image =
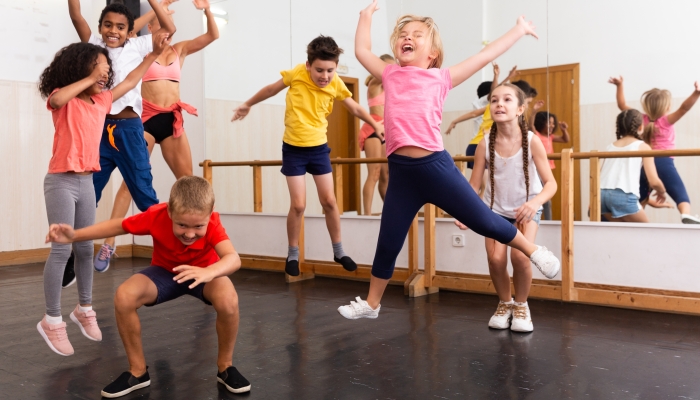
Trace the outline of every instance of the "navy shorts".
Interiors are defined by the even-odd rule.
[[[118,168],[137,207],[142,212],[159,202],[152,184],[153,178],[151,172],[150,157],[144,135],[144,129],[140,118],[129,118],[116,120],[106,119],[100,144],[99,152],[101,170],[93,174],[93,181],[97,204],[101,197],[102,191],[108,182],[114,169]]]
[[[687,191],[683,182],[677,171],[673,158],[667,157],[656,157],[654,160],[659,178],[664,185],[668,195],[677,204],[690,201]],[[640,202],[647,199],[652,190],[649,184],[643,168],[640,177]]]
[[[138,272],[149,278],[156,286],[158,293],[155,303],[145,305],[152,306],[166,302],[177,298],[183,295],[189,295],[198,298],[206,304],[211,306],[211,303],[204,297],[203,292],[205,284],[200,284],[191,290],[188,286],[195,280],[179,283],[173,280],[176,275],[161,267],[155,266],[150,266]]]
[[[478,144],[469,144],[466,150],[466,156],[474,156],[477,148]],[[474,163],[475,162],[467,162],[467,168],[472,169],[473,169]]]
[[[305,175],[307,172],[312,175],[324,175],[332,172],[330,160],[330,154],[331,150],[326,143],[318,146],[308,147],[304,147],[294,146],[283,142],[282,153],[282,157],[283,165],[281,171],[284,176],[296,176]]]

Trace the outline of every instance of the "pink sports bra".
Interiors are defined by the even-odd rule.
[[[377,96],[372,98],[368,98],[368,103],[369,107],[379,106],[383,106],[385,103],[385,92],[383,91],[378,95]]]
[[[176,56],[175,60],[170,64],[165,67],[157,62],[153,62],[143,77],[141,81],[146,82],[160,80],[168,80],[180,82],[181,72],[179,55],[173,46],[173,51],[175,52]]]

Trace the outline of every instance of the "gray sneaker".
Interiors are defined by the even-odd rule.
[[[97,272],[102,273],[108,270],[110,263],[111,258],[115,253],[115,249],[111,247],[111,246],[107,244],[103,244],[100,249],[94,260],[94,267]]]

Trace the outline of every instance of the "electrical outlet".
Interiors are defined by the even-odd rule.
[[[344,64],[338,64],[337,69],[336,67],[336,72],[341,75],[344,75],[349,73],[349,69],[348,65]]]
[[[454,234],[452,237],[452,246],[455,247],[464,247],[465,237],[463,234]]]

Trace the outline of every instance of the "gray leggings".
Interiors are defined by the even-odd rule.
[[[47,213],[49,224],[57,224],[61,223],[70,225],[77,229],[89,226],[94,224],[96,208],[95,194],[92,175],[80,175],[72,173],[58,173],[56,174],[47,174],[44,181],[44,190]],[[46,314],[53,317],[61,316],[61,294],[63,273],[71,252],[71,244],[52,243],[51,251],[45,265],[44,274],[44,287],[46,306]],[[92,240],[72,243],[72,247],[75,257],[75,268],[80,304],[92,304],[93,255],[94,251]]]

